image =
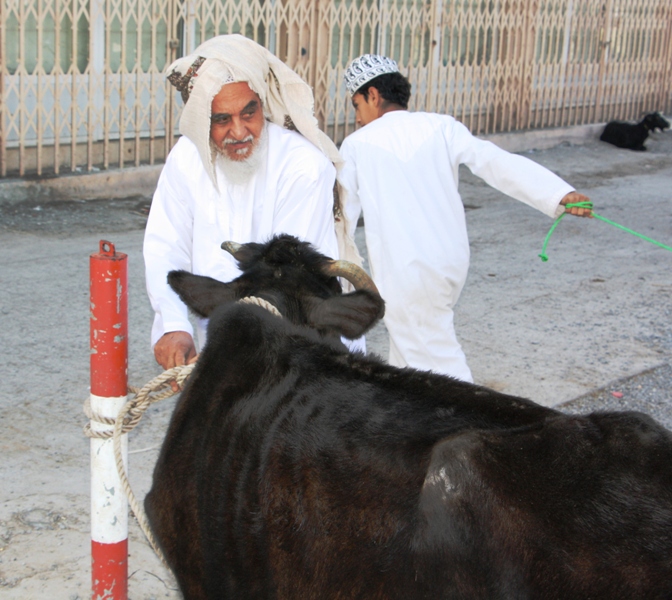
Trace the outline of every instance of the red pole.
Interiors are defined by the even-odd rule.
[[[128,331],[127,254],[116,253],[113,243],[101,240],[98,254],[90,254],[90,341],[91,409],[93,414],[115,418],[127,399]],[[117,473],[112,438],[91,437],[91,510],[92,600],[128,600],[128,504]],[[113,430],[113,426],[91,420],[91,432]],[[125,464],[127,451],[127,435],[122,438],[122,451]]]

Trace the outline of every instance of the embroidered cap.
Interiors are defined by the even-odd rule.
[[[352,61],[346,69],[344,76],[346,87],[351,96],[354,96],[358,89],[376,77],[383,74],[399,72],[398,66],[396,61],[381,55],[365,54]]]

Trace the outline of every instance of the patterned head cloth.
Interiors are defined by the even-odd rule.
[[[266,49],[255,42],[238,34],[212,37],[196,48],[193,53],[175,61],[167,69],[168,79],[181,94],[185,104],[180,119],[179,130],[197,146],[205,167],[214,185],[218,187],[214,164],[214,151],[210,143],[210,117],[212,100],[225,84],[236,82],[247,82],[250,88],[260,96],[266,118],[282,127],[288,121],[306,138],[320,150],[339,168],[341,161],[336,145],[319,129],[313,110],[314,102],[311,88],[291,69]]]
[[[267,120],[281,126],[290,125],[328,157],[338,170],[342,165],[342,159],[333,141],[320,129],[314,114],[314,100],[312,90],[300,76],[264,47],[249,39],[237,34],[218,36],[205,41],[190,54],[173,62],[167,69],[168,80],[181,94],[185,104],[180,117],[179,131],[196,145],[206,170],[214,186],[219,189],[215,167],[215,152],[210,141],[210,121],[212,100],[224,85],[235,82],[245,82],[260,97]],[[354,241],[349,235],[345,215],[341,213],[341,201],[336,201],[335,212],[340,216],[336,223],[336,231],[341,258],[362,265]]]
[[[399,72],[398,66],[396,61],[381,55],[365,54],[351,61],[344,74],[345,84],[350,96],[354,96],[358,89],[376,77],[383,74]]]

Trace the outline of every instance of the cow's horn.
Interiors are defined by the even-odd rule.
[[[324,266],[323,271],[325,275],[336,277],[341,277],[352,283],[356,290],[365,290],[380,295],[376,286],[368,274],[360,267],[348,261],[342,260],[332,260]]]
[[[242,248],[242,244],[237,243],[232,241],[226,241],[221,244],[221,248],[225,250],[234,256]]]

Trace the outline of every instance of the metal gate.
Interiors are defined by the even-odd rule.
[[[117,168],[162,162],[173,143],[181,103],[165,81],[164,69],[175,58],[194,49],[201,41],[222,33],[242,33],[270,49],[306,79],[315,91],[317,120],[337,143],[354,128],[354,117],[341,77],[349,59],[366,52],[381,52],[396,59],[413,84],[412,109],[452,113],[478,134],[599,122],[612,118],[634,118],[649,110],[672,111],[672,3],[668,0],[4,0],[0,8],[0,176],[23,176]]]

